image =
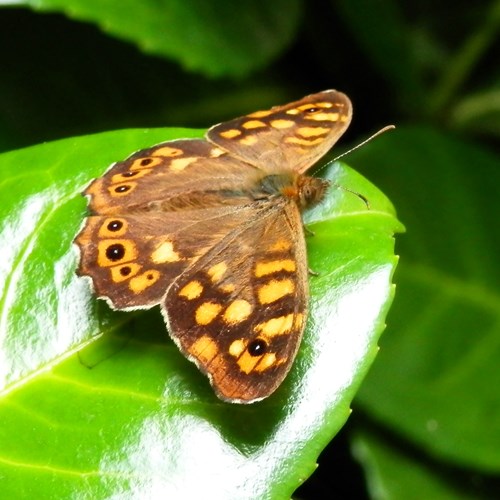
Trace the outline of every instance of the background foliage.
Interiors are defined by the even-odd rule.
[[[390,195],[407,230],[397,247],[402,259],[396,275],[398,292],[381,345],[381,351],[354,404],[354,415],[320,458],[318,470],[295,494],[302,498],[358,497],[377,498],[494,498],[500,496],[500,369],[500,328],[498,199],[500,182],[498,140],[500,133],[500,48],[498,41],[500,2],[394,2],[387,0],[250,1],[157,0],[153,2],[104,2],[77,0],[32,0],[0,10],[0,150],[8,151],[45,141],[127,127],[179,126],[204,127],[229,117],[287,101],[315,91],[335,87],[348,93],[355,106],[355,119],[342,144],[355,143],[384,124],[396,123],[399,128],[351,154],[347,161]]]

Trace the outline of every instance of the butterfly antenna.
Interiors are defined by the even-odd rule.
[[[350,193],[358,197],[366,206],[367,210],[371,209],[369,201],[365,196],[358,192],[345,187],[335,182],[331,182],[331,183],[334,187]]]
[[[394,129],[395,129],[395,125],[388,125],[379,130],[363,141],[349,150],[334,158],[333,159],[332,161],[335,161],[343,157],[357,149],[361,147],[376,137],[387,131]]]
[[[379,130],[363,141],[354,147],[334,158],[332,161],[335,161],[341,158],[364,145],[376,137],[389,130],[395,129],[395,125],[388,125]],[[351,193],[358,197],[366,206],[369,211],[370,209],[370,205],[369,201],[365,196],[358,192],[345,187],[332,181],[332,185],[344,191]]]

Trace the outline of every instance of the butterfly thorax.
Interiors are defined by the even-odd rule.
[[[264,193],[271,195],[276,195],[291,199],[297,203],[298,207],[302,210],[320,202],[324,197],[329,184],[327,180],[295,173],[290,173],[268,175],[261,180],[261,186]]]

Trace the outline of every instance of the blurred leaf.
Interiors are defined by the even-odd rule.
[[[396,500],[404,498],[406,500],[437,499],[442,500],[478,500],[479,498],[476,493],[469,493],[450,477],[439,473],[438,469],[422,462],[410,454],[406,454],[391,444],[366,431],[362,431],[357,433],[353,441],[353,453],[362,465],[365,471],[370,498],[377,500]]]
[[[136,44],[147,52],[176,60],[188,70],[200,72],[211,77],[220,77],[224,76],[241,77],[269,63],[289,44],[297,28],[300,15],[300,0],[275,0],[271,2],[264,0],[246,0],[235,2],[224,0],[158,0],[151,2],[137,2],[133,0],[112,0],[105,2],[94,0],[25,0],[23,4],[37,10],[63,13],[71,18],[95,23],[108,33]]]
[[[306,216],[316,235],[308,239],[309,264],[320,276],[311,277],[310,315],[306,334],[294,367],[282,387],[267,400],[248,406],[224,404],[215,397],[207,381],[180,353],[167,336],[158,308],[142,313],[114,313],[92,296],[87,282],[74,275],[77,257],[71,243],[85,215],[85,200],[78,195],[91,178],[101,174],[110,163],[138,149],[172,138],[200,135],[197,131],[166,129],[122,131],[58,141],[1,155],[0,216],[1,277],[0,322],[2,385],[6,386],[0,405],[2,455],[0,459],[1,489],[6,498],[67,498],[71,496],[155,498],[161,496],[172,498],[238,498],[287,497],[313,472],[318,455],[347,419],[350,403],[376,353],[376,346],[393,293],[390,281],[395,265],[393,231],[401,229],[390,202],[374,187],[348,167],[331,163],[327,174],[343,186],[363,193],[370,198],[371,211],[350,192],[332,189],[325,202]]]
[[[466,80],[470,78],[472,72],[478,65],[484,55],[491,47],[497,43],[500,29],[500,4],[499,0],[493,0],[490,4],[488,9],[484,9],[480,12],[483,14],[480,25],[468,37],[459,49],[452,56],[443,61],[443,67],[438,81],[429,97],[428,106],[430,113],[441,112],[453,99],[457,99],[458,95],[463,92],[462,88]]]
[[[386,0],[382,2],[375,0],[342,0],[333,3],[349,28],[352,36],[361,46],[374,65],[384,76],[389,86],[396,90],[401,105],[406,112],[418,112],[423,108],[424,90],[417,68],[411,32],[403,16],[399,3],[392,0]]]
[[[462,131],[469,131],[476,134],[480,133],[492,135],[494,137],[500,136],[500,87],[480,92],[473,95],[466,96],[455,105],[450,114],[450,125],[453,127]]]
[[[500,309],[498,252],[500,241],[498,206],[500,180],[499,157],[477,146],[426,128],[402,128],[378,139],[350,156],[349,160],[364,172],[369,172],[386,191],[392,193],[408,231],[398,247],[403,259],[397,273],[398,297],[389,320],[389,330],[383,339],[379,356],[356,401],[366,413],[428,453],[461,465],[498,473],[500,469],[500,421],[493,417],[500,409],[500,345]]]

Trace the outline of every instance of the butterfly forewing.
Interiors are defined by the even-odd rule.
[[[304,242],[299,211],[290,203],[286,206],[261,207],[253,219],[241,220],[240,227],[225,237],[179,277],[168,291],[164,304],[164,313],[172,336],[184,353],[209,375],[215,390],[221,399],[229,401],[250,402],[267,397],[275,390],[289,371],[303,333],[307,307],[307,273]]]
[[[333,145],[348,127],[352,114],[352,107],[350,101],[346,95],[333,89],[308,96],[298,101],[282,106],[278,106],[219,124],[209,129],[207,136],[208,140],[240,159],[271,171],[282,168],[303,172],[320,159]]]
[[[104,214],[112,214],[177,211],[187,209],[208,207],[222,204],[220,192],[224,192],[232,198],[223,203],[240,204],[249,200],[237,201],[237,194],[249,189],[263,173],[258,168],[241,162],[204,140],[193,139],[166,142],[145,150],[141,150],[125,160],[114,164],[104,176],[93,181],[84,192],[90,197],[89,208],[93,213]]]

